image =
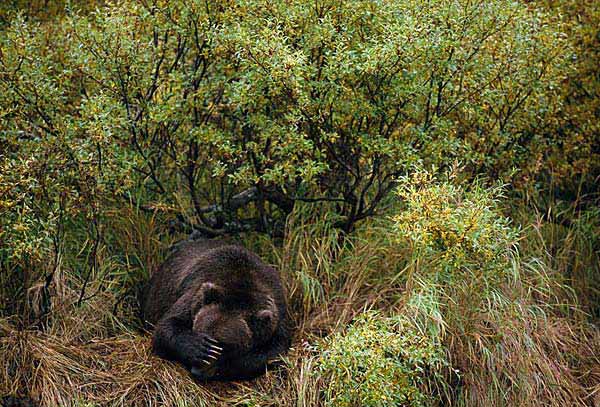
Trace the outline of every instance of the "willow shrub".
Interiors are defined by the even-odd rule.
[[[539,155],[539,162],[546,164],[540,167],[540,171],[547,174],[553,180],[554,193],[561,192],[561,199],[598,193],[597,178],[600,174],[600,66],[597,62],[600,56],[600,3],[594,1],[584,2],[573,0],[538,2],[564,20],[565,33],[574,47],[576,58],[572,61],[573,69],[562,87],[564,104],[557,113],[553,124],[547,131],[547,135],[549,150],[544,153],[551,158],[544,159]],[[583,201],[590,200],[584,197]]]
[[[478,183],[468,186],[459,186],[453,181],[440,181],[426,173],[400,179],[399,193],[401,209],[391,220],[398,251],[405,253],[408,263],[403,270],[406,285],[402,313],[430,337],[439,340],[447,350],[452,368],[458,370],[460,378],[454,389],[458,405],[577,405],[592,397],[586,378],[576,373],[582,369],[596,370],[587,366],[594,358],[594,340],[587,336],[585,323],[581,323],[571,310],[575,310],[572,292],[553,276],[551,263],[545,263],[546,250],[520,250],[521,233],[502,212],[502,189],[486,187]]]
[[[317,362],[318,367],[315,373],[321,377],[324,383],[324,400],[326,406],[347,407],[359,405],[364,406],[426,406],[435,405],[438,401],[439,392],[445,390],[441,372],[448,367],[441,345],[420,332],[405,317],[386,317],[373,311],[359,315],[345,333],[340,333],[327,338],[322,346],[322,352]]]
[[[407,248],[410,258],[408,290],[413,293],[412,304],[431,317],[436,334],[441,334],[449,325],[455,334],[468,335],[478,328],[473,325],[481,314],[493,313],[517,297],[521,281],[518,254],[518,230],[511,225],[510,219],[502,216],[498,206],[498,199],[502,196],[500,188],[488,188],[475,184],[470,189],[447,182],[436,181],[429,173],[422,173],[409,178],[403,178],[398,194],[405,207],[393,219],[398,243]]]
[[[104,198],[141,196],[141,206],[172,211],[207,235],[249,230],[278,233],[296,201],[333,201],[340,220],[337,226],[349,231],[357,221],[377,213],[382,201],[394,187],[394,178],[405,173],[416,162],[444,166],[458,159],[474,172],[501,174],[514,165],[529,169],[530,148],[543,148],[542,132],[559,102],[557,88],[568,72],[570,53],[559,22],[534,7],[508,0],[471,1],[298,1],[274,3],[262,0],[207,3],[199,1],[116,2],[89,15],[68,14],[54,23],[35,23],[16,17],[2,34],[0,60],[0,121],[2,128],[3,203],[3,241],[14,242],[41,219],[48,222],[70,212],[101,212]]]

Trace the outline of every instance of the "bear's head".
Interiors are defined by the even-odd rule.
[[[196,296],[196,300],[192,307],[193,325],[193,332],[210,336],[227,348],[229,352],[244,353],[255,347],[266,343],[273,335],[279,319],[278,310],[272,297],[258,289],[251,290],[251,294],[246,290],[234,290],[229,287],[225,288],[210,282],[205,282],[200,287]]]

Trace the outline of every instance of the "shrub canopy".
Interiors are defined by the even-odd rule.
[[[332,201],[340,219],[337,226],[349,232],[359,220],[377,213],[399,175],[406,174],[415,163],[443,168],[458,161],[473,174],[485,172],[498,176],[519,165],[524,173],[535,172],[540,162],[533,160],[545,144],[543,135],[560,103],[558,87],[567,74],[572,56],[560,23],[537,9],[514,1],[336,1],[310,2],[303,0],[274,3],[263,0],[212,2],[194,1],[117,2],[86,16],[70,13],[51,24],[14,19],[0,42],[0,124],[2,128],[2,213],[6,214],[4,240],[21,241],[25,232],[37,236],[63,215],[85,212],[91,219],[101,212],[106,199],[135,198],[145,208],[169,210],[206,235],[253,230],[279,234],[296,201]],[[31,253],[35,245],[21,249]]]

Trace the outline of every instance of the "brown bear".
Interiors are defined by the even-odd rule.
[[[247,379],[255,377],[265,372],[268,362],[286,352],[290,343],[285,295],[278,272],[272,267],[263,263],[259,257],[243,247],[216,240],[202,240],[183,243],[173,252],[152,276],[144,291],[143,302],[143,314],[146,321],[154,325],[153,349],[156,354],[166,359],[178,361],[190,369],[192,374],[202,380],[220,379],[224,380]]]

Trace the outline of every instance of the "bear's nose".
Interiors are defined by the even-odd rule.
[[[231,351],[243,351],[251,349],[252,337],[252,333],[246,322],[242,319],[238,319],[231,321],[216,321],[213,327],[214,331],[213,336],[216,340],[223,344],[225,348]]]
[[[208,335],[219,342],[221,346],[235,353],[242,352],[248,350],[252,347],[253,335],[251,330],[245,320],[243,315],[238,313],[224,312],[216,307],[204,307],[197,313],[193,323],[193,333]]]

